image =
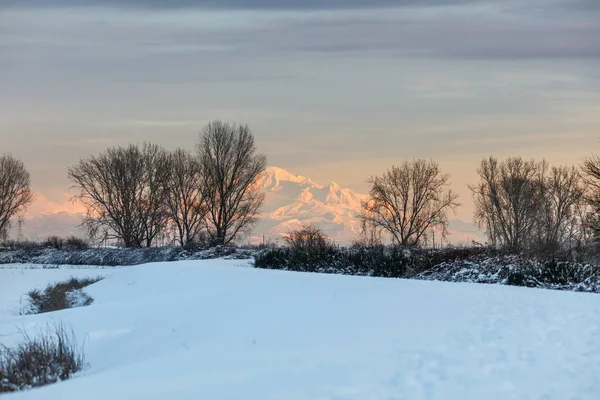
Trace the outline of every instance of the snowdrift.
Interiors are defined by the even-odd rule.
[[[6,296],[0,296],[0,341],[8,346],[19,340],[18,327],[33,333],[53,320],[71,325],[84,349],[91,367],[74,379],[35,390],[2,396],[7,399],[144,399],[363,399],[503,399],[596,399],[600,389],[600,295],[503,286],[301,273],[247,268],[248,260],[208,260],[160,263],[100,270],[80,270],[78,274],[96,276],[104,270],[107,278],[85,289],[96,301],[90,306],[39,315],[17,316],[7,312]],[[1,290],[14,286],[31,289],[72,274],[75,270],[0,269]],[[19,290],[9,289],[13,298]]]

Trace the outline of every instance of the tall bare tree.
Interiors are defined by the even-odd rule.
[[[569,234],[571,247],[575,246],[576,247],[583,246],[593,241],[595,234],[594,230],[593,230],[595,217],[594,215],[593,208],[584,194],[575,206],[573,219],[570,225],[570,230]]]
[[[587,221],[589,229],[593,232],[595,239],[600,239],[600,157],[596,156],[592,156],[592,157],[585,159],[581,168],[587,188],[585,195],[585,197],[590,208]]]
[[[447,211],[454,211],[461,204],[457,201],[458,195],[447,189],[449,185],[449,175],[442,174],[437,163],[420,159],[412,161],[406,161],[399,166],[394,166],[380,177],[372,177],[367,182],[371,185],[370,199],[362,203],[362,211],[359,217],[364,227],[372,227],[383,231],[391,235],[396,243],[403,246],[415,246],[425,243],[433,229],[440,229],[442,236],[446,235],[448,222]]]
[[[539,172],[542,180],[542,190],[538,202],[540,209],[540,214],[538,218],[538,230],[539,244],[547,249],[556,249],[570,242],[575,229],[573,225],[578,223],[577,218],[577,208],[583,196],[583,189],[579,172],[574,166],[554,166],[547,173],[545,163],[541,163]]]
[[[150,246],[165,227],[168,217],[165,207],[165,181],[169,172],[166,166],[166,152],[160,147],[153,144],[145,143],[141,146],[131,144],[127,147],[111,147],[98,156],[82,160],[76,165],[69,168],[68,175],[79,193],[74,197],[87,207],[87,213],[83,223],[91,237],[102,233],[106,237],[121,240],[126,247]]]
[[[476,185],[470,187],[474,195],[475,211],[474,219],[478,226],[485,228],[488,238],[493,245],[500,245],[514,250],[518,250],[533,237],[540,213],[540,206],[539,202],[542,189],[540,170],[546,166],[532,160],[525,160],[520,157],[512,157],[500,163],[496,158],[492,157],[488,159],[483,159],[477,171],[480,177],[480,182]]]
[[[31,188],[31,182],[30,175],[21,161],[8,154],[0,155],[0,236],[6,238],[12,219],[16,216],[21,223],[22,214],[33,201],[34,197]]]
[[[232,124],[220,121],[213,121],[203,129],[197,148],[203,171],[207,188],[208,224],[208,233],[214,244],[227,244],[233,241],[241,233],[247,233],[257,220],[256,216],[264,199],[264,194],[258,185],[258,181],[266,167],[266,157],[261,154],[257,154],[253,135],[248,125]]]
[[[168,208],[170,221],[174,225],[180,246],[196,241],[205,225],[208,210],[206,202],[207,192],[200,160],[181,148],[169,153],[167,167],[170,175],[166,181],[167,187],[167,194],[166,201]]]
[[[141,148],[142,163],[144,166],[143,175],[143,184],[145,188],[143,195],[137,203],[138,211],[143,229],[143,238],[146,247],[150,247],[155,241],[164,231],[168,224],[169,216],[166,199],[167,199],[167,187],[165,183],[170,177],[170,171],[168,167],[168,154],[165,149],[158,145],[149,143],[144,143]]]

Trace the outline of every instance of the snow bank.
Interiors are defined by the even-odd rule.
[[[144,399],[308,399],[462,399],[546,399],[596,399],[600,389],[600,295],[502,286],[313,274],[242,268],[247,262],[233,259],[152,264],[112,269],[109,277],[85,289],[96,300],[92,305],[48,314],[15,317],[0,313],[0,341],[10,344],[18,339],[15,327],[20,326],[32,332],[54,319],[72,325],[80,343],[85,339],[86,357],[92,367],[75,379],[32,391],[4,396],[8,399]],[[49,281],[63,278],[51,275],[75,272],[74,270],[30,270],[23,273],[45,272]],[[3,286],[21,285],[17,270],[14,275],[2,275]]]

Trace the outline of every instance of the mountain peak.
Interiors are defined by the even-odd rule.
[[[274,166],[270,166],[265,169],[265,175],[268,177],[272,177],[278,180],[299,181],[299,178],[305,178],[300,175],[295,175],[288,171],[279,167]]]
[[[277,188],[281,186],[281,182],[289,182],[299,184],[305,186],[309,186],[317,188],[322,188],[322,186],[316,183],[309,178],[298,174],[294,175],[294,174],[286,170],[279,167],[274,166],[270,166],[266,168],[262,186],[266,188],[270,187],[273,188]]]
[[[333,191],[337,191],[341,189],[341,188],[336,182],[332,181],[330,181],[329,186],[330,190]]]

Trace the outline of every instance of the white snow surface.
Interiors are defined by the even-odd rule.
[[[0,270],[0,342],[9,345],[19,340],[18,327],[33,333],[55,320],[71,325],[84,348],[90,368],[71,380],[30,391],[6,395],[4,399],[143,399],[258,399],[323,400],[418,399],[520,399],[534,400],[599,399],[600,390],[600,299],[599,295],[490,285],[311,274],[243,268],[244,260],[210,260],[150,264],[109,270],[107,278],[84,289],[95,300],[93,305],[39,315],[17,316],[8,312],[22,292],[74,275],[74,270]],[[76,273],[95,276],[102,270],[83,270]]]

